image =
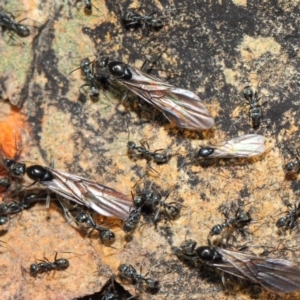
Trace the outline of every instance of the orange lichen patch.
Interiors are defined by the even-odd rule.
[[[25,116],[18,110],[13,109],[10,105],[1,104],[1,111],[2,113],[0,117],[1,118],[0,123],[0,144],[3,149],[5,153],[8,157],[14,157],[17,149],[16,145],[19,145],[21,142],[21,131],[25,126],[25,121],[26,123]]]

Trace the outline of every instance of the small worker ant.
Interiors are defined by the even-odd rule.
[[[39,274],[41,274],[47,272],[47,273],[53,270],[64,270],[69,267],[69,262],[68,260],[63,258],[57,259],[57,251],[54,260],[54,262],[48,262],[50,261],[46,258],[40,262],[41,263],[31,264],[29,270],[30,275],[35,277]]]
[[[244,89],[243,94],[246,100],[250,107],[249,108],[249,115],[252,121],[252,125],[254,129],[258,129],[261,123],[261,120],[263,116],[263,113],[261,105],[259,104],[260,98],[259,99],[256,91],[254,92],[252,88],[250,86],[246,86]]]
[[[120,273],[120,278],[129,280],[136,285],[135,287],[137,291],[143,283],[146,285],[149,290],[153,291],[157,291],[159,288],[159,281],[146,277],[148,273],[144,276],[143,276],[137,272],[135,268],[131,265],[123,264],[121,264],[118,269]]]
[[[171,156],[167,154],[163,153],[158,153],[164,149],[160,149],[153,152],[147,149],[149,147],[148,143],[144,141],[142,143],[141,141],[141,146],[137,146],[135,142],[131,141],[129,141],[127,145],[128,150],[128,154],[132,157],[136,157],[139,156],[146,159],[148,162],[152,160],[153,160],[158,164],[162,164],[166,163],[170,160]]]

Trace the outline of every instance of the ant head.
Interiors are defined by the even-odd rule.
[[[24,176],[26,171],[26,164],[24,163],[13,163],[13,161],[12,160],[8,160],[6,159],[7,166],[9,170],[8,174],[13,177],[20,178]]]
[[[180,246],[184,254],[188,255],[192,255],[193,254],[195,249],[197,245],[196,241],[192,240],[193,239],[189,239],[182,242]]]
[[[287,224],[286,219],[283,217],[282,217],[278,219],[276,223],[276,227],[279,228],[285,227]]]
[[[107,229],[101,229],[100,231],[99,229],[100,238],[103,244],[109,244],[114,242],[115,240],[115,235],[111,230]]]
[[[222,231],[222,227],[219,223],[218,225],[213,226],[210,232],[211,237],[212,236],[215,235],[219,235]]]
[[[37,275],[40,269],[39,265],[37,264],[31,264],[29,270],[30,275],[35,276]]]
[[[254,95],[254,92],[251,86],[246,86],[243,91],[243,94],[246,100],[250,100]]]

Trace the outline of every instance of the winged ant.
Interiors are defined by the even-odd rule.
[[[16,23],[15,18],[12,13],[6,12],[6,13],[0,10],[0,26],[2,27],[3,31],[7,30],[9,32],[13,32],[10,35],[11,38],[13,34],[16,34],[20,37],[27,37],[30,35],[30,31],[27,26],[20,24],[21,21]]]
[[[300,290],[300,270],[298,266],[285,259],[265,258],[243,253],[239,251],[234,251],[212,246],[201,246],[196,248],[197,243],[193,240],[188,240],[181,244],[181,249],[175,249],[175,254],[180,258],[201,261],[224,272],[253,282],[260,285],[271,292],[280,293],[288,293],[295,292]]]
[[[99,74],[103,74],[103,69],[108,69],[109,73],[121,84],[128,88],[132,92],[150,104],[154,105],[157,109],[161,111],[168,120],[176,125],[177,127],[194,130],[203,130],[210,129],[214,124],[214,120],[205,106],[197,95],[190,91],[178,88],[164,82],[160,79],[156,78],[122,62],[113,61],[109,61],[108,57],[99,56],[96,62],[96,73],[100,70]]]
[[[198,151],[198,156],[204,158],[236,158],[251,157],[260,155],[265,152],[265,140],[262,135],[252,134],[246,134],[248,135],[243,135],[221,143],[218,145],[203,147]]]
[[[72,174],[39,165],[34,165],[27,167],[25,163],[15,161],[15,160],[4,158],[3,160],[9,176],[16,178],[22,178],[25,174],[33,181],[32,185],[38,182],[53,192],[68,200],[85,206],[104,216],[118,218],[123,220],[128,217],[131,209],[131,199],[125,195],[111,188]]]

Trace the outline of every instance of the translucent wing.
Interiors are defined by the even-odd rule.
[[[53,174],[54,178],[53,180],[45,181],[40,182],[50,190],[69,200],[85,206],[106,217],[113,217],[124,220],[128,217],[133,205],[132,200],[127,196],[115,190],[108,187],[69,173],[44,167]]]
[[[222,257],[222,262],[212,263],[212,265],[223,271],[242,278],[252,281],[261,285],[265,288],[273,292],[280,293],[287,293],[300,291],[300,269],[296,265],[285,259],[271,259],[258,257],[246,254],[240,252],[232,251],[216,247],[215,249]]]
[[[170,122],[174,123],[179,127],[188,129],[203,130],[208,129],[214,126],[214,120],[198,96],[192,92],[183,89],[177,88],[154,77],[144,73],[126,64],[127,69],[131,72],[132,77],[128,80],[120,78],[117,79],[134,93],[163,112],[165,116]]]
[[[223,143],[218,146],[211,146],[214,148],[214,152],[208,157],[221,158],[245,157],[251,157],[263,154],[265,151],[264,137],[260,135],[254,134],[249,134],[247,135],[241,136],[227,141]]]

